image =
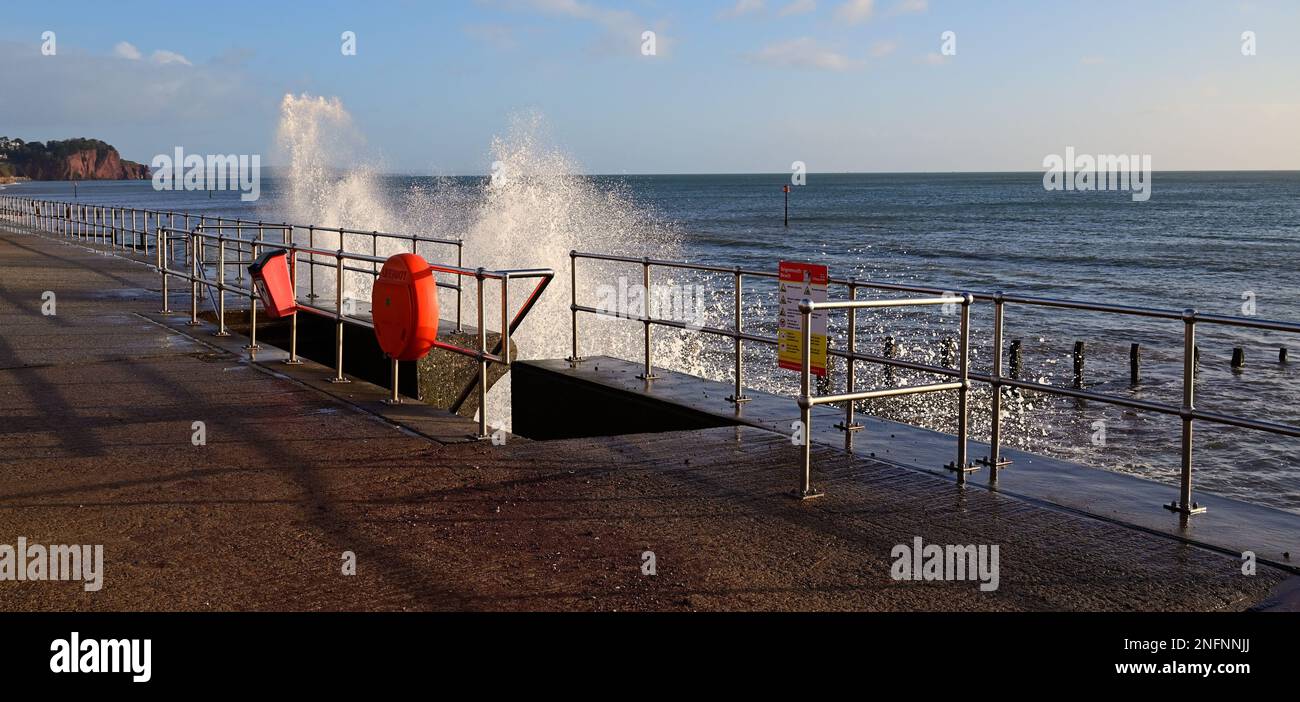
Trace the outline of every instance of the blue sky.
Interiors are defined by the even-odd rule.
[[[506,131],[513,115],[542,114],[549,138],[589,173],[779,172],[800,159],[812,172],[1041,170],[1043,157],[1072,146],[1081,153],[1151,153],[1155,169],[1300,169],[1300,3],[1292,1],[1169,0],[1076,2],[939,0],[631,0],[542,0],[163,3],[126,1],[9,3],[0,33],[0,132],[34,141],[85,135],[115,143],[125,157],[144,162],[179,145],[194,153],[273,153],[280,100],[287,93],[338,97],[352,115],[369,151],[391,171],[464,175],[489,171],[491,138]],[[656,32],[657,55],[642,55],[642,31]],[[1257,55],[1242,56],[1243,31],[1256,32]],[[56,32],[57,54],[40,55],[44,31]],[[341,53],[343,31],[356,32],[356,56]],[[956,55],[941,55],[941,34],[956,33]]]

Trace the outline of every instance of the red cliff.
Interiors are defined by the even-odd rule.
[[[111,148],[106,151],[86,150],[77,151],[63,156],[54,156],[44,159],[35,160],[24,165],[22,174],[34,180],[141,180],[149,178],[149,169],[141,164],[121,159],[117,151]]]
[[[52,141],[47,144],[0,138],[0,175],[24,177],[34,180],[141,180],[150,178],[148,166],[122,159],[115,148],[101,141],[88,139],[76,139],[64,141]]]

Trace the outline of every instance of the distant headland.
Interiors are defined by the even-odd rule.
[[[142,164],[122,159],[114,147],[100,140],[80,138],[42,143],[0,137],[0,183],[28,180],[52,181],[69,180],[142,180],[149,178],[149,168]]]

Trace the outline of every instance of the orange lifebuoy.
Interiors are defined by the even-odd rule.
[[[377,340],[382,350],[390,357],[397,360],[416,360],[425,355],[433,346],[438,331],[439,313],[436,280],[430,265],[417,254],[405,253],[392,256],[384,264],[372,289],[372,317]]]

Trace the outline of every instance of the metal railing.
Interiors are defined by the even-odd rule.
[[[969,371],[969,327],[971,294],[958,296],[862,301],[840,301],[816,302],[806,299],[800,301],[799,308],[801,317],[800,360],[801,374],[799,404],[801,413],[802,449],[803,470],[796,496],[804,500],[823,494],[811,488],[811,450],[812,408],[817,405],[844,402],[851,408],[855,401],[951,390],[957,390],[959,395],[957,424],[958,428],[956,460],[950,467],[957,472],[958,483],[964,483],[966,474],[972,470],[967,459]],[[811,316],[817,310],[847,309],[854,312],[859,309],[871,309],[961,304],[957,382],[935,383],[868,391],[849,391],[844,394],[813,396],[811,384]],[[936,366],[923,366],[926,370],[949,370]],[[845,421],[852,426],[852,414]]]
[[[243,267],[267,248],[287,251],[296,309],[335,320],[334,383],[351,382],[344,372],[344,331],[346,322],[373,329],[373,322],[346,309],[344,275],[347,271],[377,277],[386,257],[348,251],[342,248],[344,234],[374,235],[373,241],[386,237],[421,243],[457,245],[457,261],[461,261],[462,241],[303,226],[310,231],[340,233],[340,249],[324,249],[293,242],[294,225],[193,216],[197,223],[188,229],[169,225],[176,219],[189,224],[191,215],[125,208],[106,208],[12,197],[0,197],[0,215],[32,228],[88,243],[106,243],[112,248],[128,249],[118,239],[122,231],[140,235],[128,251],[153,255],[152,264],[161,276],[162,314],[171,314],[169,282],[172,278],[188,282],[190,289],[189,325],[198,327],[201,291],[206,289],[213,298],[218,327],[215,336],[230,336],[226,326],[226,294],[247,300],[250,320],[249,344],[244,347],[252,359],[260,348],[257,342],[257,308],[259,296],[251,281],[243,286]],[[555,276],[551,268],[496,270],[430,263],[433,272],[451,275],[456,282],[437,282],[438,287],[457,291],[456,331],[462,331],[460,304],[463,278],[473,278],[476,283],[477,347],[473,349],[435,339],[433,347],[477,360],[478,366],[474,380],[479,402],[477,439],[489,438],[486,399],[490,363],[510,368],[510,339]],[[332,268],[334,277],[334,309],[300,300],[299,263]],[[486,281],[500,281],[500,339],[490,351],[487,344],[485,297]],[[523,280],[537,281],[514,315],[510,315],[510,283]],[[114,222],[124,224],[128,212],[147,213],[155,226],[138,229],[114,228]],[[301,365],[297,347],[298,315],[290,316],[290,340],[286,364]],[[390,403],[400,403],[397,360],[392,360]],[[240,275],[234,284],[227,279],[226,266],[234,263]],[[265,238],[266,230],[283,232],[279,242]],[[257,238],[242,237],[243,230],[258,230]],[[215,276],[207,275],[206,264],[216,263]],[[308,299],[320,298],[310,286]],[[469,390],[457,400],[458,405],[467,398]],[[347,260],[370,265],[347,265]],[[224,234],[234,228],[236,237]],[[150,234],[154,245],[149,250]]]
[[[316,248],[318,237],[338,235],[341,248],[349,248],[344,245],[348,237],[369,237],[369,245],[360,247],[369,250],[372,256],[380,256],[380,240],[409,242],[411,252],[429,257],[429,249],[454,248],[455,267],[464,267],[464,239],[451,239],[334,227],[324,227],[312,224],[270,223],[262,221],[160,210],[5,196],[3,200],[25,224],[35,227],[43,224],[46,231],[56,231],[78,240],[108,244],[113,247],[147,254],[149,239],[159,227],[180,228],[191,232],[195,227],[236,229],[239,233],[257,230],[256,241],[263,241],[267,230],[284,231],[283,241],[290,242],[300,233],[305,233],[308,248]],[[318,298],[316,267],[332,267],[331,262],[313,257],[308,260],[308,298]],[[439,285],[456,293],[456,330],[462,331],[462,288],[458,278],[456,284]],[[250,236],[245,241],[234,244],[236,257],[248,250],[254,237]],[[240,264],[251,263],[251,259],[236,258]],[[131,246],[126,245],[127,234],[131,235]]]
[[[813,309],[848,310],[846,349],[827,349],[827,355],[846,360],[845,391],[840,395],[813,397],[808,393],[806,359],[799,403],[811,406],[844,402],[844,421],[835,426],[845,433],[846,450],[852,446],[852,433],[862,428],[854,421],[855,401],[940,389],[928,386],[859,392],[856,388],[855,362],[863,362],[956,378],[946,389],[958,389],[962,406],[972,381],[991,386],[989,456],[968,465],[963,459],[944,467],[956,471],[959,482],[978,464],[988,467],[995,479],[999,470],[1010,463],[1001,456],[1002,389],[1014,388],[1179,417],[1181,424],[1179,497],[1164,507],[1185,517],[1205,510],[1193,500],[1192,482],[1193,474],[1192,445],[1194,422],[1199,421],[1300,438],[1300,427],[1195,408],[1196,326],[1203,324],[1300,334],[1300,324],[1202,313],[1190,308],[1182,311],[1008,294],[1001,292],[955,292],[942,288],[831,278],[829,285],[847,290],[847,299],[809,305],[804,322]],[[1023,380],[1006,376],[1003,371],[1004,317],[1008,305],[1085,311],[1181,322],[1183,329],[1181,403],[1177,405]],[[638,378],[654,380],[652,325],[659,325],[733,339],[734,343],[733,393],[728,402],[745,403],[743,345],[747,341],[776,347],[778,339],[743,331],[742,298],[745,278],[778,279],[775,272],[584,252],[571,251],[571,364],[583,361],[579,351],[579,312],[639,321],[644,327],[644,371]],[[644,290],[650,291],[651,269],[656,267],[733,275],[734,317],[731,329],[649,317],[649,313],[636,315],[577,304],[577,261],[583,259],[641,265]],[[962,299],[961,367],[954,369],[861,352],[856,347],[857,309],[918,303],[895,300],[872,301],[869,305],[856,299],[860,290],[938,296],[923,304],[952,304]],[[991,374],[969,371],[969,308],[976,303],[991,303],[993,308]],[[966,409],[959,409],[959,454],[965,456]],[[809,490],[807,464],[811,450],[805,446],[805,469],[800,491]],[[811,427],[804,421],[805,437],[811,437]]]

